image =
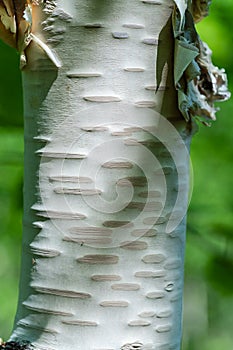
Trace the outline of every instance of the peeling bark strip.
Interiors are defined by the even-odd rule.
[[[170,331],[172,326],[170,325],[172,324],[169,324],[165,325],[160,325],[156,327],[156,331],[160,333],[168,332]]]
[[[102,132],[110,130],[106,127],[102,126],[85,126],[81,128],[82,130],[90,132]]]
[[[147,212],[152,212],[161,210],[163,206],[162,203],[158,202],[150,202],[146,203],[140,202],[132,202],[127,205],[126,209],[136,209],[143,210]]]
[[[35,307],[26,302],[23,303],[23,304],[26,308],[35,312],[41,313],[43,314],[47,314],[63,316],[72,316],[75,314],[71,313],[62,311],[54,310],[49,309],[41,307]]]
[[[141,0],[144,4],[157,5],[162,5],[162,2],[161,2],[154,0]]]
[[[86,155],[84,154],[67,153],[57,152],[52,152],[40,150],[36,152],[38,153],[37,154],[42,157],[48,158],[69,159],[85,159],[86,157]]]
[[[127,24],[123,24],[123,27],[133,29],[144,29],[145,27],[145,26],[141,24],[127,23],[129,24],[125,23]]]
[[[19,326],[31,329],[34,331],[40,331],[38,332],[48,333],[54,335],[58,334],[59,332],[57,330],[41,326],[37,324],[33,324],[33,323],[23,319],[16,324]]]
[[[90,321],[74,320],[67,321],[69,320],[65,321],[62,321],[63,324],[76,326],[87,327],[91,327],[95,326],[94,327],[98,326],[98,323],[96,322]]]
[[[54,191],[55,193],[60,194],[78,195],[89,196],[98,195],[102,193],[102,191],[97,189],[90,189],[72,188],[55,188]]]
[[[115,96],[100,96],[96,95],[98,96],[84,96],[83,99],[90,102],[105,103],[115,102],[119,102],[122,100],[119,97]]]
[[[166,274],[167,273],[163,270],[159,270],[155,271],[139,271],[135,273],[135,277],[142,278],[160,278],[165,276]]]
[[[150,292],[146,294],[146,297],[149,299],[160,299],[165,297],[165,293],[162,291],[153,291],[155,292]]]
[[[72,220],[81,220],[86,218],[86,216],[80,213],[61,212],[57,211],[47,210],[45,211],[38,211],[36,214],[41,217],[53,219],[57,219]]]
[[[151,91],[165,91],[169,89],[169,86],[161,86],[157,87],[154,85],[152,86],[146,86],[145,89]]]
[[[187,122],[192,117],[196,118],[201,121],[206,125],[210,125],[210,121],[216,120],[214,102],[226,100],[230,98],[230,94],[227,88],[227,78],[224,70],[214,66],[211,60],[211,51],[206,43],[202,42],[197,33],[195,27],[194,22],[198,22],[208,14],[208,8],[211,1],[203,0],[205,1],[198,0],[192,1],[190,11],[187,9],[187,5],[182,5],[180,1],[174,0],[176,6],[173,12],[173,28],[175,40],[175,50],[174,69],[175,85],[178,92],[178,100],[180,110]]]
[[[115,284],[111,285],[111,287],[113,290],[128,291],[136,291],[140,289],[140,285],[139,284],[129,283],[117,283],[119,284]]]
[[[62,253],[56,250],[43,249],[35,247],[32,247],[32,245],[30,250],[33,255],[35,255],[47,258],[51,258],[59,256]]]
[[[70,298],[75,298],[86,299],[91,298],[91,294],[87,293],[79,292],[68,290],[62,290],[50,288],[40,287],[41,286],[32,285],[32,288],[36,291],[40,293],[48,294],[53,295]]]
[[[159,263],[164,261],[166,258],[166,256],[162,254],[149,254],[151,255],[147,255],[142,258],[142,261],[147,264],[155,263]]]
[[[156,107],[156,103],[153,101],[137,101],[136,103],[135,101],[135,106],[137,106],[139,108],[154,108]]]
[[[99,282],[113,281],[117,281],[121,280],[121,276],[115,275],[94,275],[90,278],[94,281]]]
[[[67,73],[67,77],[72,79],[81,78],[87,78],[100,77],[103,75],[100,73],[96,73],[92,72],[94,73],[80,72],[81,73],[77,72],[69,72],[71,73]]]
[[[114,131],[116,132],[112,132],[111,135],[114,136],[131,136],[131,133],[124,131]]]
[[[35,16],[36,11],[35,7],[43,6],[45,11],[49,10],[53,10],[55,6],[52,1],[48,1],[46,6],[46,1],[26,0],[0,0],[0,38],[4,41],[9,45],[15,48],[19,51],[20,55],[20,64],[21,68],[24,68],[27,62],[27,58],[26,51],[29,45],[32,41],[38,45],[44,52],[54,64],[57,68],[61,67],[61,63],[55,53],[38,37],[33,33],[34,23],[32,23],[32,20],[39,20]]]
[[[128,326],[133,327],[141,327],[150,326],[151,324],[151,322],[144,320],[133,320],[129,322],[128,325]]]
[[[154,216],[155,217],[148,217],[143,220],[143,223],[150,226],[153,225],[159,225],[164,223],[167,222],[168,218],[166,217],[160,217],[162,216],[158,217]]]
[[[124,226],[126,229],[126,227],[128,228],[133,226],[133,224],[129,221],[105,221],[104,223],[103,221],[103,226],[111,228],[116,228]]]
[[[157,235],[157,230],[155,229],[148,229],[150,230],[144,229],[137,229],[131,232],[131,234],[132,236],[137,237],[153,237]]]
[[[157,314],[153,311],[145,311],[147,312],[143,312],[138,315],[139,317],[144,318],[150,318],[155,316]]]
[[[131,67],[133,68],[127,67],[129,68],[124,68],[125,71],[130,72],[143,72],[146,70],[143,68],[137,67],[139,68],[135,67]]]
[[[50,181],[59,182],[77,183],[79,184],[84,183],[92,183],[92,179],[87,177],[83,177],[67,176],[52,176],[49,179]]]
[[[171,316],[172,312],[170,309],[166,309],[168,310],[161,310],[161,311],[156,313],[156,317],[159,318],[167,318]]]
[[[71,227],[69,231],[73,234],[77,235],[78,236],[92,237],[111,236],[112,232],[112,230],[107,228],[101,227],[93,227],[89,226],[91,227]]]
[[[126,32],[113,32],[112,34],[115,39],[128,39],[129,37],[128,33]]]
[[[148,246],[147,242],[141,241],[124,241],[126,242],[121,242],[120,246],[122,249],[131,250],[144,250],[148,248]]]
[[[107,264],[105,265],[112,264],[117,264],[119,259],[119,257],[114,255],[101,255],[95,254],[97,255],[87,255],[80,258],[76,258],[77,262],[81,263],[94,264]]]
[[[93,245],[91,244],[100,245],[107,245],[113,242],[112,238],[104,237],[90,237],[88,238],[84,236],[77,237],[69,236],[65,236],[63,239],[64,241],[69,242],[77,243],[83,245]]]
[[[100,301],[100,306],[105,307],[112,307],[116,308],[121,307],[119,308],[123,307],[123,308],[128,306],[130,304],[126,301],[102,301],[101,303]]]
[[[158,45],[158,39],[152,38],[146,38],[142,40],[142,44],[143,43],[147,45]]]
[[[140,176],[136,177],[128,177],[124,179],[120,179],[117,183],[118,186],[131,186],[131,185],[139,187],[143,187],[147,184],[147,180],[146,177]]]
[[[103,168],[116,169],[123,169],[121,168],[131,169],[133,166],[133,164],[129,162],[118,162],[114,161],[116,162],[107,162],[102,165]]]

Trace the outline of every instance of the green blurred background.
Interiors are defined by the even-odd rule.
[[[229,101],[219,105],[221,109],[217,116],[217,121],[209,128],[200,125],[200,130],[193,140],[191,156],[194,170],[194,188],[188,218],[185,281],[184,323],[183,350],[233,350],[233,199],[233,100]],[[23,135],[22,96],[18,57],[14,50],[10,49],[0,42],[0,100],[0,277],[0,336],[7,339],[11,331],[17,301],[20,255],[22,204],[23,160]],[[207,42],[213,51],[213,62],[220,67],[225,67],[228,74],[230,91],[233,87],[233,0],[214,0],[208,17],[197,26],[203,40]]]

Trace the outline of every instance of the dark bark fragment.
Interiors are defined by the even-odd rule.
[[[33,350],[33,346],[29,343],[31,342],[25,341],[18,342],[12,341],[8,341],[10,342],[3,342],[0,346],[0,350]]]

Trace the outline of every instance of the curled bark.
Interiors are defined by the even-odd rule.
[[[173,14],[173,26],[175,41],[174,79],[176,88],[178,92],[178,98],[179,108],[187,122],[193,117],[201,121],[208,126],[211,121],[216,119],[215,114],[217,110],[214,106],[214,102],[227,100],[230,96],[227,86],[227,77],[224,70],[214,66],[211,60],[211,51],[206,43],[202,42],[195,28],[195,22],[198,22],[208,14],[209,1],[193,1],[190,9],[180,7],[180,1],[175,1],[176,5]]]

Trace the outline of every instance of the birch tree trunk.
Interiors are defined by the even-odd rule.
[[[89,350],[180,349],[185,228],[185,217],[188,199],[189,167],[188,149],[192,133],[192,123],[184,121],[178,108],[177,92],[174,86],[174,38],[171,16],[174,6],[173,1],[135,0],[102,1],[88,0],[65,1],[61,0],[56,3],[47,0],[45,5],[33,5],[33,40],[26,50],[27,62],[23,70],[24,107],[25,113],[25,164],[23,250],[18,309],[11,341],[29,341],[37,350]],[[41,42],[53,47],[56,51],[46,51]],[[156,65],[157,46],[162,54]],[[160,81],[155,82],[156,71]]]

